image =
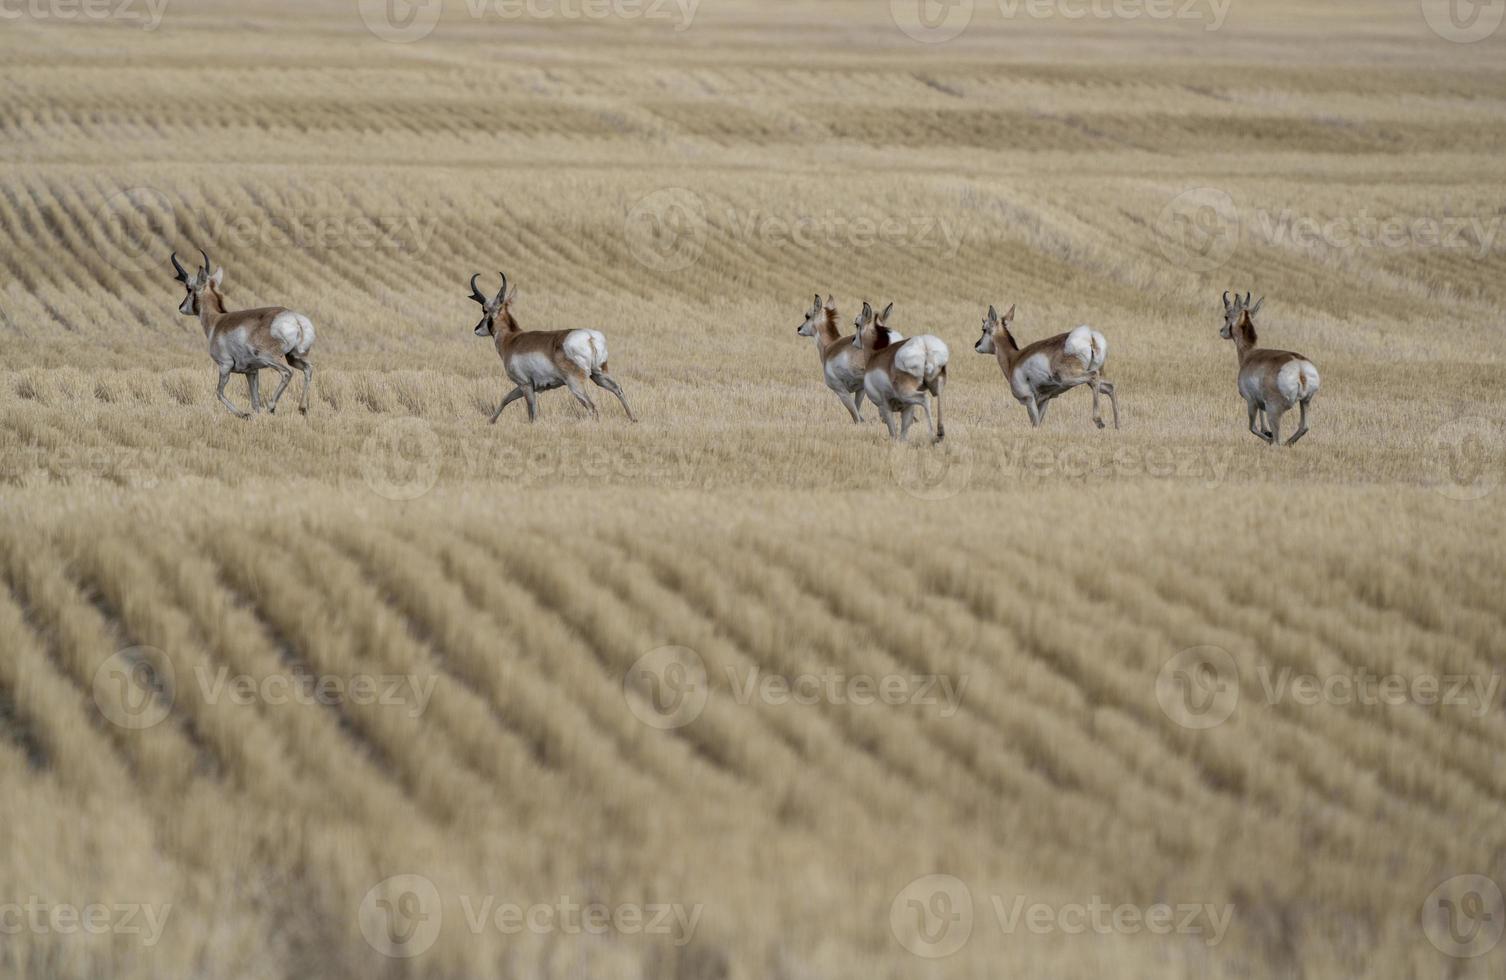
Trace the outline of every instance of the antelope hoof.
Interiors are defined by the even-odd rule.
[[[1104,429],[1106,426],[1105,422],[1101,419],[1094,419],[1095,424],[1098,429]]]
[[[308,413],[308,406],[300,404],[299,409],[300,414],[306,416]]]

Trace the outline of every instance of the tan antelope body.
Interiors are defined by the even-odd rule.
[[[313,368],[308,356],[315,339],[313,325],[304,315],[279,307],[227,312],[220,288],[224,273],[222,267],[210,273],[211,263],[203,251],[204,265],[191,276],[173,253],[172,258],[177,280],[185,286],[188,294],[179,308],[182,314],[198,318],[207,338],[210,355],[219,369],[217,397],[232,414],[245,419],[261,408],[258,371],[271,368],[282,378],[267,408],[273,414],[292,376],[292,368],[300,369],[305,377],[298,410],[307,414]],[[225,396],[225,387],[232,372],[247,375],[252,412],[241,411]]]
[[[471,297],[483,307],[484,315],[474,332],[478,336],[492,336],[506,372],[515,387],[504,396],[489,421],[495,423],[505,407],[519,397],[526,400],[530,422],[537,420],[536,393],[564,386],[596,418],[600,415],[585,386],[587,380],[612,393],[621,403],[630,421],[637,421],[620,386],[608,375],[608,352],[604,335],[595,329],[577,329],[554,331],[524,331],[510,313],[515,294],[503,273],[501,287],[495,298],[488,300],[477,288],[478,273],[471,278]]]
[[[864,304],[853,346],[863,346],[865,342],[875,348],[869,353],[864,375],[864,393],[877,407],[893,439],[905,439],[917,408],[924,410],[928,429],[939,443],[945,435],[942,407],[942,395],[946,381],[949,350],[940,338],[926,333],[882,346],[887,329],[881,317],[876,319],[869,303]],[[928,392],[932,395],[936,404],[934,427],[929,405],[925,397]],[[897,428],[894,417],[898,412],[901,422]],[[885,317],[892,308],[891,304],[884,312]]]
[[[1253,317],[1263,305],[1263,297],[1251,306],[1249,292],[1242,299],[1236,295],[1232,303],[1227,292],[1223,295],[1225,314],[1221,337],[1234,340],[1239,364],[1237,383],[1240,395],[1246,400],[1250,431],[1272,446],[1280,445],[1280,421],[1285,412],[1297,405],[1300,409],[1299,427],[1284,445],[1291,446],[1308,432],[1308,407],[1320,386],[1320,376],[1314,364],[1302,355],[1287,351],[1259,348]],[[1269,429],[1257,427],[1262,416]]]
[[[881,347],[903,337],[883,326],[888,310],[878,317],[873,334],[865,345],[855,344],[856,336],[842,337],[838,329],[838,312],[831,296],[823,302],[817,293],[814,302],[797,331],[798,335],[815,338],[825,383],[837,396],[856,424],[862,422],[861,406],[864,396],[864,375],[869,354],[874,345]]]
[[[1120,428],[1115,385],[1102,377],[1108,346],[1102,335],[1084,324],[1073,330],[1020,348],[1009,329],[1016,309],[1013,304],[1001,319],[992,305],[984,319],[982,336],[975,346],[976,352],[995,355],[1014,396],[1027,410],[1033,427],[1039,426],[1052,399],[1078,386],[1088,385],[1093,393],[1091,418],[1098,428],[1105,428],[1099,405],[1099,392],[1108,396],[1113,408],[1114,428]]]

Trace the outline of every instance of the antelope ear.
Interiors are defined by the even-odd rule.
[[[828,295],[824,302],[823,308],[829,310],[835,311],[836,307],[833,295]],[[820,299],[818,293],[817,299],[819,305]]]
[[[1263,303],[1264,298],[1262,295],[1249,310],[1250,315],[1253,315],[1259,311]]]
[[[863,303],[860,320],[864,321],[872,320],[873,312],[871,305],[866,301]]]
[[[990,304],[987,311],[986,320],[991,325],[998,323],[999,317],[998,313],[994,305]]]
[[[502,302],[502,307],[510,307],[517,298],[517,286],[514,284],[510,284]]]
[[[821,296],[818,291],[814,296],[814,307],[819,309],[822,305],[822,301]]]
[[[1230,299],[1229,291],[1226,290],[1223,294],[1223,304],[1226,311],[1232,308],[1233,305]]]
[[[218,289],[222,282],[224,274],[223,268],[219,266],[215,271],[210,281],[214,287]]]
[[[879,317],[879,321],[887,321],[894,307],[894,303],[890,302]]]
[[[1015,304],[1012,304],[1003,316],[1003,321],[1006,323],[1011,322],[1015,314]]]

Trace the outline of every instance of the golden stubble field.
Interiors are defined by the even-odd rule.
[[[0,972],[21,977],[822,977],[1499,975],[1506,836],[1502,763],[1503,390],[1498,377],[1506,276],[1506,84],[1502,32],[1454,42],[1434,3],[978,4],[955,38],[959,6],[793,2],[564,6],[447,2],[436,24],[422,4],[139,2],[96,15],[36,2],[0,30]],[[952,345],[946,444],[891,446],[877,421],[852,426],[795,329],[814,291],[836,295],[846,323],[864,301],[897,303],[893,325]],[[231,306],[293,305],[316,323],[314,408],[236,421],[214,401],[214,373],[166,259],[202,247],[224,268]],[[519,404],[485,424],[505,384],[465,280],[514,280],[524,326],[602,328],[640,425],[602,393],[599,423],[554,391],[531,428]],[[1089,322],[1107,336],[1124,428],[1093,430],[1085,391],[1063,396],[1037,432],[974,343],[986,305],[1016,303],[1022,342]],[[1246,432],[1218,296],[1230,287],[1265,295],[1262,340],[1309,355],[1324,373],[1310,435],[1293,451],[1272,451]]]

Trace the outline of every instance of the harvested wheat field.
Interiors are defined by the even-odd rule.
[[[916,3],[900,0],[386,4],[361,0],[90,4],[34,0],[0,20],[0,976],[31,978],[476,978],[1495,977],[1506,968],[1506,716],[1500,682],[1506,645],[1506,391],[1500,381],[1506,284],[1506,29],[1427,0],[1311,6],[1277,0]],[[943,441],[890,442],[872,407],[853,425],[798,328],[815,292],[835,297],[846,333],[863,302],[896,304],[889,326],[949,344]],[[278,412],[237,419],[215,399],[217,373],[168,253],[196,273],[205,249],[231,309],[288,305],[317,327],[308,415],[296,373]],[[562,388],[486,420],[510,388],[467,281],[495,294],[505,271],[525,329],[598,328],[638,423],[599,388],[595,421]],[[1122,427],[1092,425],[1090,391],[1067,392],[1034,430],[993,357],[973,353],[988,306],[1010,307],[1021,345],[1088,323],[1106,337]],[[1221,297],[1226,289],[1261,295],[1259,343],[1307,355],[1323,377],[1303,442],[1275,449],[1249,432]],[[247,380],[234,375],[225,394],[248,408]]]

